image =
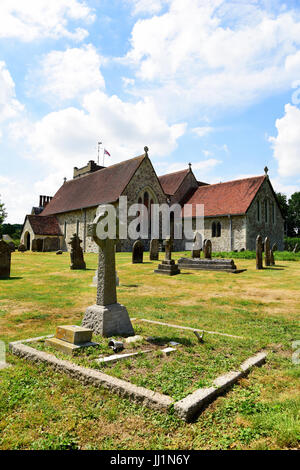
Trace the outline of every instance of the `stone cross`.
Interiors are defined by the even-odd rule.
[[[150,260],[158,260],[159,258],[159,240],[157,239],[152,239],[150,243]]]
[[[5,241],[1,240],[0,241],[0,278],[8,278],[10,277],[11,263],[11,250],[9,246]]]
[[[100,334],[106,337],[115,336],[131,336],[135,334],[126,308],[117,302],[116,283],[115,256],[115,246],[118,236],[116,232],[116,239],[111,238],[101,239],[97,233],[97,227],[109,212],[111,206],[103,205],[98,207],[96,218],[93,223],[88,226],[88,234],[99,247],[99,256],[97,278],[97,293],[96,304],[87,308],[83,319],[82,326],[92,329],[96,334]],[[118,225],[118,217],[115,225]]]
[[[204,250],[204,255],[205,259],[211,259],[212,257],[212,245],[211,240],[207,239],[205,242],[203,250]]]
[[[202,245],[201,247],[202,238],[201,234],[199,232],[195,232],[193,243],[192,254],[192,258],[200,258],[201,256],[201,251]]]
[[[258,235],[256,239],[256,269],[263,269],[263,260],[262,251],[263,253],[262,239],[261,235]]]
[[[163,244],[165,247],[165,259],[166,261],[170,261],[172,258],[173,240],[169,237],[164,240]]]
[[[264,244],[265,252],[265,264],[266,266],[270,266],[270,242],[269,237],[266,237],[265,240]]]

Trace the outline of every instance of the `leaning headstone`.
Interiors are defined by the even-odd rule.
[[[71,239],[69,243],[70,246],[71,244],[71,253],[70,251],[71,262],[70,269],[75,270],[86,269],[86,264],[84,260],[83,253],[83,251],[80,245],[81,245],[82,240],[77,236],[79,235],[74,234]]]
[[[266,237],[265,240],[264,244],[265,254],[265,266],[270,266],[270,242],[269,237]]]
[[[272,247],[273,252],[277,251],[278,249],[277,245],[275,242]]]
[[[207,239],[205,242],[203,249],[204,253],[204,258],[207,259],[211,259],[212,257],[212,245],[211,240]]]
[[[296,243],[294,249],[293,248],[293,253],[297,253],[299,250],[299,245],[300,244]]]
[[[93,222],[88,228],[88,234],[99,247],[98,277],[97,294],[96,304],[87,308],[83,319],[82,326],[92,329],[95,334],[100,334],[106,337],[115,336],[134,336],[134,332],[126,307],[117,303],[116,282],[115,257],[115,245],[117,240],[108,238],[104,239],[99,238],[97,232],[109,209],[105,204],[98,207],[96,217]]]
[[[0,278],[10,278],[11,260],[11,251],[8,245],[5,241],[1,240],[0,241]]]
[[[18,247],[18,251],[20,252],[24,252],[27,251],[26,246],[24,244],[20,244]]]
[[[172,258],[172,253],[173,243],[172,239],[169,237],[163,242],[165,249],[165,258],[159,266],[157,270],[154,270],[155,273],[163,274],[172,276],[180,273],[178,266]]]
[[[133,245],[132,254],[132,263],[143,263],[143,254],[144,248],[143,244],[140,240],[136,240]]]
[[[262,239],[261,235],[258,235],[256,239],[256,269],[263,269],[263,257],[262,253],[263,253]]]
[[[16,247],[15,246],[14,242],[9,242],[8,245],[11,251],[11,252],[15,252]]]
[[[196,231],[193,242],[192,254],[192,258],[198,259],[201,257],[202,241],[202,237],[200,233]]]
[[[150,260],[158,260],[159,258],[159,240],[157,239],[152,239],[150,243]]]

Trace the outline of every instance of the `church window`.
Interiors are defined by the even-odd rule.
[[[269,222],[268,221],[268,202],[266,198],[265,203],[265,223]]]
[[[272,222],[274,225],[275,221],[275,205],[273,201],[272,203]]]
[[[260,201],[257,201],[257,221],[260,222],[260,217],[261,219],[260,212]]]
[[[79,234],[79,228],[80,224],[79,220],[77,220],[76,225],[76,231],[77,237]]]
[[[216,228],[216,237],[221,237],[221,224],[222,223],[218,222]]]
[[[67,223],[65,220],[64,225],[64,237],[66,237],[67,231]]]
[[[212,237],[216,237],[216,224],[214,221],[212,224]]]

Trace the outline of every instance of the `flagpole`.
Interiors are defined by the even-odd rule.
[[[98,157],[97,162],[99,166],[99,153],[100,147],[102,143],[103,142],[99,142],[98,140]]]

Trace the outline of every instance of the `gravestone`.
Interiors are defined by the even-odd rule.
[[[132,262],[133,264],[138,263],[143,263],[143,256],[144,248],[143,244],[140,240],[136,240],[133,245],[132,254]]]
[[[60,241],[58,237],[47,237],[43,239],[43,246],[42,251],[45,252],[50,252],[59,250],[60,246]]]
[[[200,259],[201,255],[202,241],[202,237],[200,233],[196,231],[193,242],[192,254],[192,258],[199,259]]]
[[[10,278],[11,260],[11,251],[8,245],[5,241],[1,240],[0,241],[0,278]]]
[[[256,239],[256,269],[263,269],[263,252],[262,239],[261,235],[258,235]]]
[[[44,242],[43,239],[33,239],[32,242],[32,251],[37,252],[41,252],[45,250],[43,250],[43,246]]]
[[[152,239],[150,243],[150,260],[158,260],[159,258],[159,240],[157,239]]]
[[[207,259],[211,259],[212,257],[212,245],[211,240],[207,239],[205,242],[203,249],[204,253],[204,258]]]
[[[265,240],[264,244],[265,258],[265,266],[270,266],[270,242],[269,237],[266,237]]]
[[[71,247],[70,258],[71,256],[71,262],[70,269],[75,270],[86,269],[86,264],[84,260],[83,253],[83,251],[80,245],[81,245],[82,240],[79,238],[77,234],[73,234],[73,235],[70,242],[68,243]]]
[[[275,265],[275,262],[273,249],[270,249],[270,265],[273,266]]]
[[[92,329],[95,334],[100,334],[106,337],[115,336],[134,336],[134,332],[126,307],[117,303],[116,282],[115,257],[115,245],[118,240],[109,238],[103,239],[99,238],[97,231],[99,234],[99,227],[109,210],[109,206],[103,205],[99,205],[96,216],[92,224],[88,226],[88,234],[99,247],[98,277],[97,294],[96,304],[87,308],[83,319],[82,326]],[[118,219],[116,224],[118,227]]]
[[[11,251],[11,252],[15,252],[16,247],[15,246],[14,242],[9,242],[8,245]]]
[[[172,276],[180,273],[178,266],[172,258],[172,255],[173,241],[169,236],[163,243],[163,244],[165,248],[165,258],[159,266],[157,270],[154,270],[154,273],[156,273],[168,275]]]
[[[278,249],[277,245],[275,242],[272,247],[273,252],[277,251]]]
[[[24,244],[20,244],[18,247],[18,251],[20,252],[24,252],[27,251],[26,246]]]
[[[296,243],[294,249],[293,248],[293,253],[297,253],[299,250],[299,245],[300,244]]]

